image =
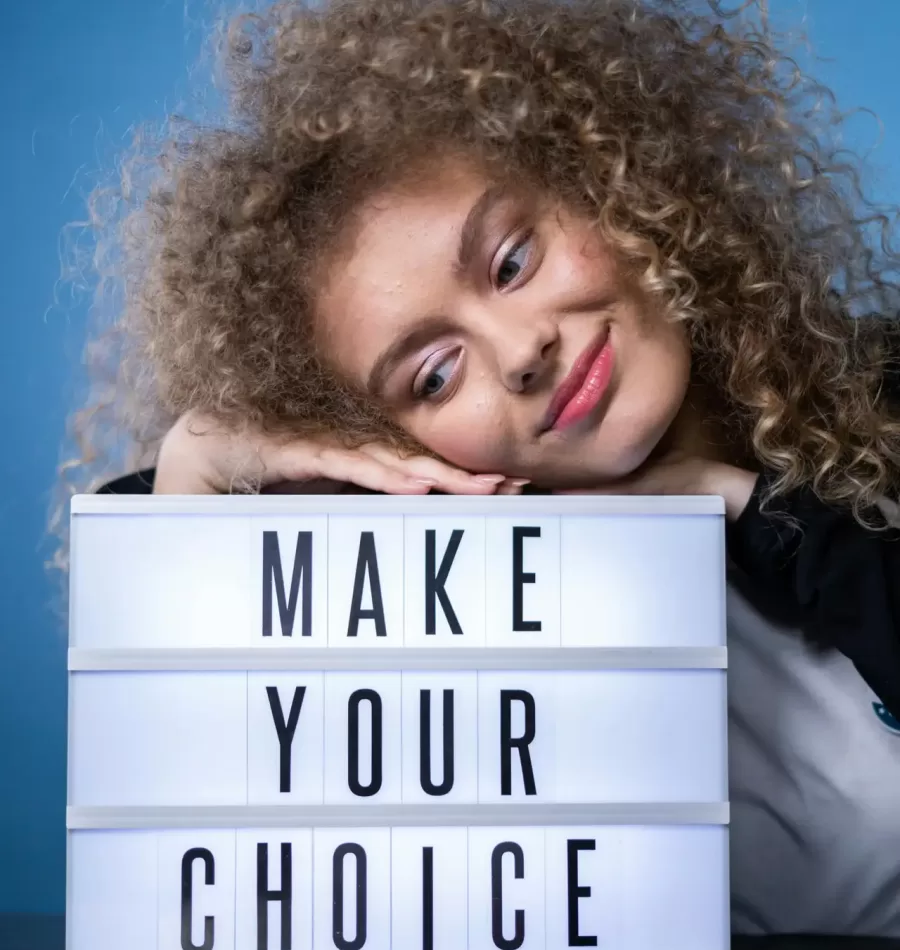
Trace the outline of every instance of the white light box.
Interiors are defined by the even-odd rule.
[[[69,691],[67,950],[429,950],[596,947],[623,950],[725,950],[729,945],[724,509],[719,498],[293,496],[191,497],[77,496],[72,502]]]
[[[724,642],[724,530],[718,502],[707,498],[646,500],[618,499],[428,498],[420,499],[310,496],[281,507],[278,498],[131,499],[112,496],[79,496],[74,512],[70,644],[79,649],[274,647],[421,648],[607,646],[630,647],[721,646]]]
[[[70,804],[78,806],[325,804],[475,803],[512,801],[605,803],[720,801],[727,797],[724,719],[725,681],[721,670],[609,670],[435,672],[81,672],[71,676],[70,715],[72,734],[92,737],[92,742],[74,743],[70,768]]]
[[[619,950],[690,950],[729,946],[727,833],[723,826],[542,826],[289,827],[254,829],[78,830],[71,832],[70,859],[73,869],[68,926],[71,948],[147,950],[252,950],[258,946],[302,950],[356,947],[449,950],[517,947],[549,949],[595,946]]]

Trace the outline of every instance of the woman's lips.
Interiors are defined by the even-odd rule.
[[[613,353],[609,338],[608,326],[598,338],[588,346],[578,358],[569,373],[553,396],[545,419],[544,430],[563,430],[582,420],[594,410],[601,400],[610,381],[613,361]]]

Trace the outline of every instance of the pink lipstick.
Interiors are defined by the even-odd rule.
[[[555,429],[560,430],[567,428],[582,420],[594,410],[601,400],[610,381],[613,363],[613,353],[609,338],[609,329],[607,326],[601,335],[586,348],[578,358],[567,376],[554,394],[544,420],[543,430]]]

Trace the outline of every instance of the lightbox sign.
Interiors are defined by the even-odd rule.
[[[524,950],[595,946],[621,950],[725,950],[729,945],[724,509],[719,498],[264,496],[260,497],[78,496],[73,500],[69,671],[67,950]]]

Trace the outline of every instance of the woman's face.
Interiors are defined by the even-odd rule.
[[[621,283],[612,259],[585,222],[529,192],[493,186],[468,169],[452,165],[412,190],[384,192],[363,207],[349,251],[332,265],[317,307],[324,345],[339,369],[380,403],[408,433],[449,462],[471,471],[523,477],[546,487],[585,486],[624,476],[643,463],[673,422],[686,396],[691,357],[684,328],[664,322],[634,290]]]

